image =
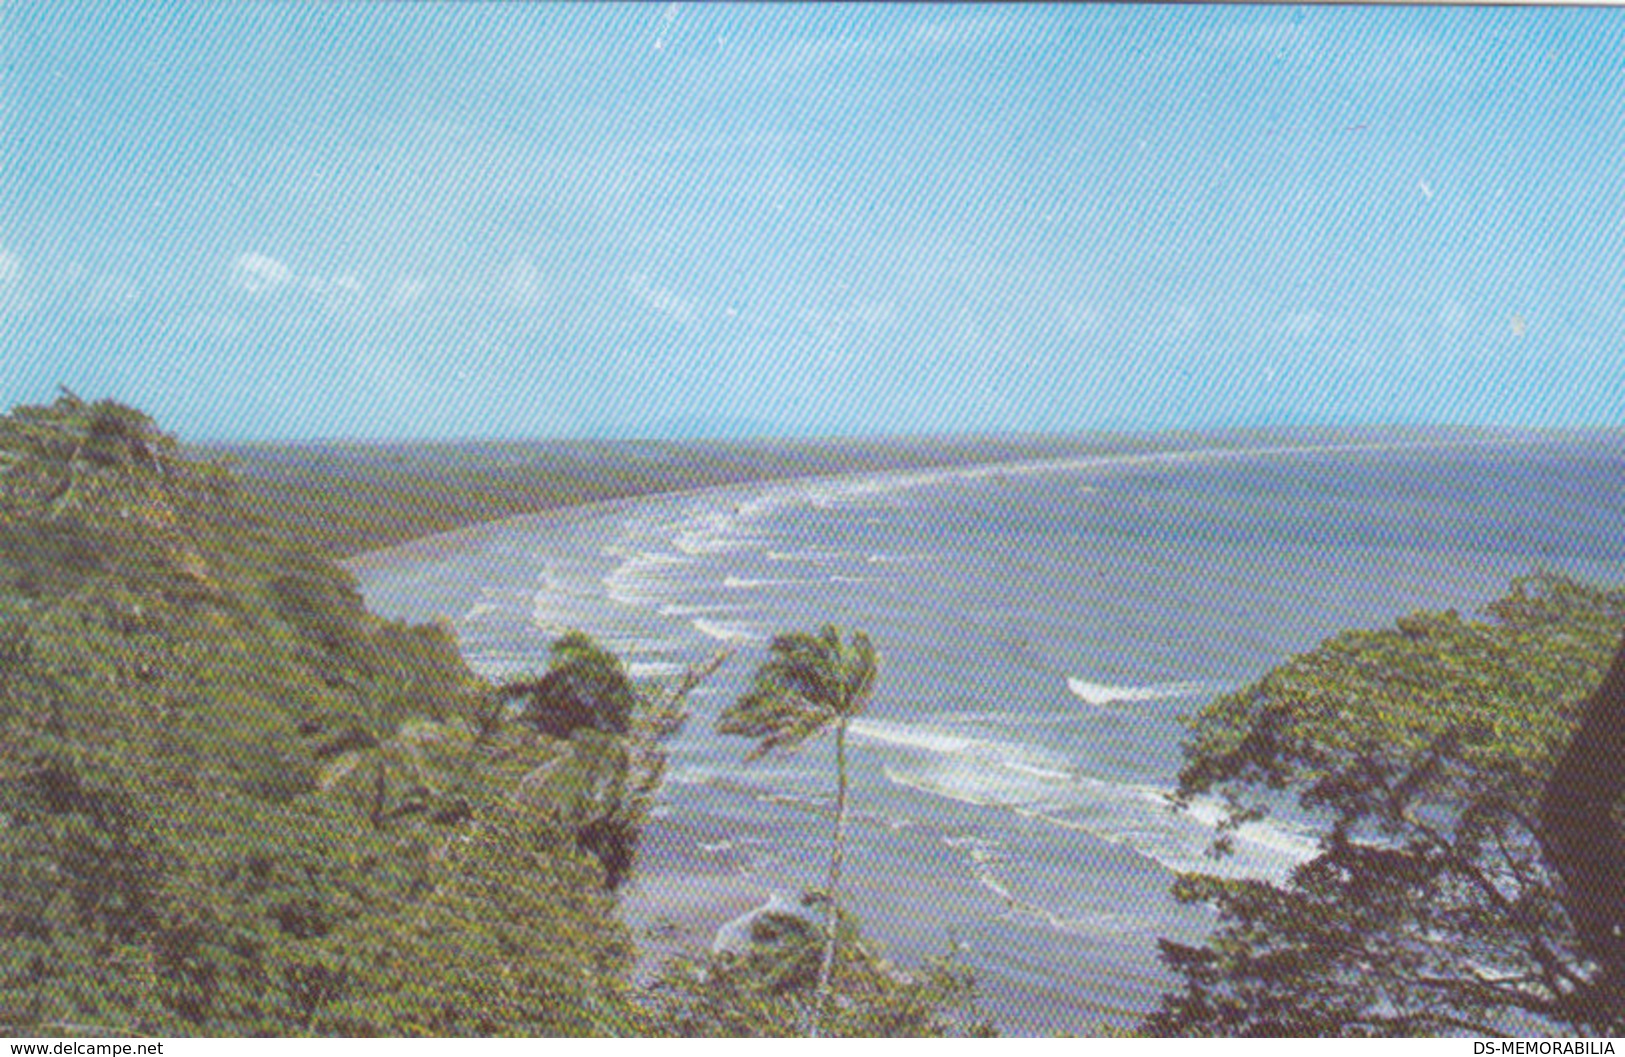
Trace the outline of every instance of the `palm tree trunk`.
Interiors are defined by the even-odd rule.
[[[836,729],[837,786],[834,836],[826,892],[827,906],[825,943],[816,993],[814,1017],[810,1034],[814,1038],[818,1038],[827,1006],[836,953],[839,918],[838,907],[838,895],[843,863],[846,824],[847,778],[846,751],[846,721],[843,717]]]
[[[384,810],[386,799],[386,779],[383,759],[380,754],[375,760],[373,791],[369,817],[372,825],[375,830],[382,827],[384,819]],[[374,751],[381,753],[381,748]]]

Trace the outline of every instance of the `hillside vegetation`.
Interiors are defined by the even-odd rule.
[[[579,632],[556,642],[547,670],[495,688],[465,667],[449,630],[376,618],[331,555],[399,533],[538,501],[539,492],[500,498],[503,476],[465,478],[446,450],[418,453],[393,478],[351,479],[356,462],[297,460],[302,494],[262,466],[251,490],[220,463],[190,457],[137,410],[71,397],[0,416],[0,937],[0,1026],[15,1034],[222,1035],[936,1035],[986,1032],[970,977],[949,959],[902,972],[860,935],[861,908],[841,904],[838,829],[827,890],[807,893],[802,911],[758,917],[745,949],[667,965],[652,985],[633,985],[634,941],[616,911],[665,769],[664,742],[684,723],[683,699],[723,658],[665,684],[634,681],[621,660]],[[1552,866],[1548,828],[1530,809],[1553,800],[1554,760],[1594,769],[1575,727],[1625,713],[1625,671],[1591,698],[1625,617],[1625,597],[1546,574],[1521,582],[1481,620],[1421,613],[1380,632],[1348,632],[1193,716],[1178,800],[1220,794],[1241,826],[1284,793],[1327,825],[1318,853],[1284,884],[1184,876],[1175,893],[1218,913],[1210,942],[1162,946],[1181,984],[1141,1025],[1152,1034],[1481,1034],[1507,1030],[1617,1031],[1625,1021],[1625,962],[1575,921],[1621,916],[1617,874]],[[878,668],[866,636],[786,634],[722,728],[772,747],[834,729],[861,707]],[[335,480],[384,504],[425,489],[445,504],[382,509],[327,530],[318,519]],[[717,459],[683,479],[671,451],[596,488],[709,483],[746,465]],[[1619,834],[1617,783],[1606,783],[1594,828]],[[575,452],[579,486],[609,454]],[[783,450],[748,473],[792,472]],[[515,463],[510,472],[535,484],[553,472]]]
[[[466,671],[447,632],[383,621],[366,613],[349,576],[315,553],[253,523],[221,469],[185,460],[145,416],[119,405],[64,399],[47,408],[22,408],[0,421],[0,926],[0,1021],[11,1027],[143,1034],[615,1032],[630,1026],[623,976],[633,950],[602,882],[603,868],[569,832],[568,792],[547,783],[546,767],[570,748],[496,720],[490,691]]]
[[[1452,612],[1411,614],[1385,629],[1345,632],[1282,664],[1248,687],[1210,702],[1191,719],[1178,799],[1220,795],[1230,808],[1224,832],[1268,814],[1271,799],[1289,793],[1322,830],[1318,852],[1284,883],[1187,875],[1174,886],[1178,899],[1214,908],[1218,928],[1203,946],[1163,941],[1164,960],[1183,982],[1142,1025],[1156,1035],[1377,1035],[1616,1034],[1625,1028],[1625,974],[1619,954],[1625,894],[1621,862],[1620,717],[1625,701],[1625,590],[1602,590],[1547,572],[1519,580],[1477,620]],[[1565,862],[1552,806],[1579,794],[1581,811],[1566,823],[1579,839],[1584,863]]]
[[[681,725],[683,696],[706,671],[692,673],[669,687],[631,684],[623,665],[581,635],[560,645],[549,681],[550,694],[588,669],[622,706],[611,723],[587,722],[567,730],[510,707],[513,694],[480,681],[463,665],[449,631],[370,616],[350,576],[285,526],[267,525],[223,467],[186,457],[146,416],[113,402],[67,397],[0,417],[0,1027],[15,1033],[112,1033],[122,1035],[795,1033],[805,949],[783,943],[785,922],[764,924],[762,949],[737,965],[780,965],[780,972],[744,971],[727,957],[711,965],[675,966],[652,991],[629,983],[635,948],[616,914],[613,890],[633,867],[642,826],[665,764],[660,743]],[[945,998],[965,992],[959,976],[932,969],[915,979],[851,954],[843,971],[840,1031],[942,1034]]]

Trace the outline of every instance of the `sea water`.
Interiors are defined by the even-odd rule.
[[[359,570],[369,604],[391,617],[451,619],[470,664],[493,678],[542,667],[552,638],[579,627],[622,654],[639,677],[664,678],[726,646],[736,655],[692,700],[692,721],[672,745],[668,780],[639,865],[644,879],[688,877],[700,895],[753,891],[763,907],[788,907],[823,878],[831,826],[832,759],[828,742],[746,764],[747,744],[712,732],[716,715],[745,685],[773,633],[832,624],[869,633],[883,658],[874,702],[851,730],[852,822],[844,899],[879,946],[901,965],[952,952],[978,974],[986,1011],[1013,1031],[1082,1030],[1130,1022],[1173,983],[1156,959],[1158,937],[1196,941],[1214,924],[1207,908],[1176,905],[1167,892],[1178,870],[1280,879],[1316,850],[1317,821],[1286,804],[1270,819],[1242,830],[1229,857],[1208,853],[1223,811],[1208,800],[1176,813],[1167,802],[1181,764],[1182,717],[1342,629],[1383,625],[1416,608],[1478,610],[1518,576],[1544,568],[1611,585],[1625,582],[1625,442],[1524,441],[1471,444],[1270,445],[778,483],[645,499],[504,522],[461,547]],[[647,926],[663,913],[650,880],[628,892],[628,918]],[[738,943],[750,915],[726,919],[708,942]]]

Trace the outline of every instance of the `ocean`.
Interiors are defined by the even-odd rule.
[[[950,953],[977,973],[985,1011],[1011,1032],[1084,1031],[1133,1022],[1173,981],[1156,960],[1158,936],[1196,940],[1214,923],[1206,908],[1178,906],[1167,893],[1177,870],[1279,878],[1316,849],[1316,820],[1291,806],[1242,831],[1230,857],[1207,854],[1221,809],[1208,801],[1176,814],[1166,803],[1181,764],[1182,717],[1342,629],[1383,625],[1417,608],[1474,611],[1504,593],[1511,579],[1543,568],[1610,585],[1625,582],[1625,440],[1605,437],[1433,444],[1415,437],[1358,445],[1275,444],[773,483],[632,500],[503,522],[356,568],[369,606],[390,617],[452,620],[470,665],[493,678],[542,667],[552,638],[579,627],[621,653],[639,677],[668,677],[726,645],[737,653],[691,700],[692,720],[671,746],[669,775],[626,905],[627,918],[656,949],[734,944],[762,906],[788,906],[822,878],[830,826],[833,756],[827,743],[746,764],[747,743],[712,733],[715,716],[743,688],[773,633],[834,625],[867,631],[882,653],[876,699],[852,731],[853,811],[846,900],[876,944],[903,966]]]

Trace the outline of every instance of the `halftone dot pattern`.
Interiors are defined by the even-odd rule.
[[[1604,425],[1618,419],[1619,227],[1620,18],[1606,9],[1010,5],[946,9],[897,5],[817,6],[144,5],[141,11],[45,3],[6,8],[0,291],[7,345],[0,400],[44,400],[62,380],[87,393],[115,392],[195,439],[612,435],[825,434],[1404,422],[1561,426]]]
[[[1608,949],[1575,934],[1577,880],[1543,856],[1527,811],[1603,669],[1625,606],[1598,585],[1625,583],[1619,481],[1625,311],[1625,15],[1605,9],[1192,5],[634,4],[86,4],[0,3],[0,402],[23,407],[0,430],[0,852],[14,875],[0,918],[19,939],[0,975],[28,982],[0,1021],[62,1030],[391,1034],[962,1032],[984,1015],[1010,1033],[1617,1029]],[[1251,912],[1250,951],[1297,942],[1315,965],[1260,982],[1193,950]],[[840,848],[839,903],[863,934],[842,942],[826,1001],[818,889]],[[238,505],[193,507],[180,454],[232,462]],[[1262,785],[1270,815],[1229,833],[1223,792]],[[662,688],[684,685],[689,724],[663,740],[649,733]],[[550,673],[550,648],[575,629],[611,652]],[[948,951],[978,982],[977,1003],[921,968]],[[879,652],[871,689],[850,662],[861,631]],[[666,958],[713,956],[706,974],[659,973]],[[554,709],[590,732],[564,739],[535,710]],[[681,677],[722,651],[729,659],[693,688]],[[748,739],[799,743],[747,761]],[[212,799],[182,819],[178,789]]]

